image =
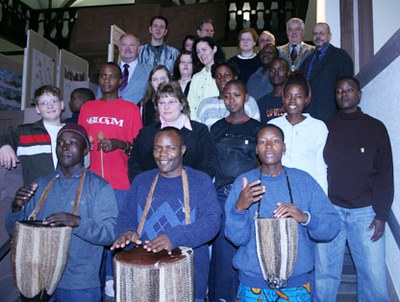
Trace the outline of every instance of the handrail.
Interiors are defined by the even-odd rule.
[[[395,241],[400,251],[400,225],[394,214],[392,210],[390,210],[390,211],[387,222],[388,222],[389,228],[390,228],[393,235]]]
[[[10,250],[11,243],[11,239],[8,239],[0,248],[0,260],[1,262],[3,258],[7,255]]]

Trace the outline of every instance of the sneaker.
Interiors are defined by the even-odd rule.
[[[114,280],[107,280],[105,286],[104,291],[106,296],[110,297],[114,297]]]

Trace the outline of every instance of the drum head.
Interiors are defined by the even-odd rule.
[[[116,254],[115,257],[116,260],[122,263],[127,263],[135,265],[143,265],[148,266],[156,263],[163,264],[168,264],[176,262],[181,260],[185,258],[180,248],[175,248],[170,256],[165,250],[157,253],[149,252],[142,247],[137,247],[126,251],[122,251]],[[189,253],[193,252],[190,249]]]

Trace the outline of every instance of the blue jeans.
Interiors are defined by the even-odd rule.
[[[73,290],[61,289],[57,288],[50,300],[50,302],[89,302],[87,301],[96,302],[100,302],[101,300],[101,289],[99,288],[94,288],[78,290]]]
[[[230,184],[219,188],[217,192],[218,200],[223,212],[221,223],[221,228],[219,233],[212,243],[212,256],[210,265],[209,282],[209,301],[213,302],[222,301],[234,301],[235,299],[239,284],[237,271],[233,266],[232,261],[237,249],[225,236],[225,214],[224,210],[226,199],[232,187]]]
[[[105,251],[104,258],[103,256],[103,261],[105,261],[105,276],[106,280],[104,281],[112,280],[114,275],[113,272],[113,262],[115,251],[111,251],[107,248]],[[114,194],[117,202],[118,210],[120,212],[124,203],[128,191],[124,190],[114,190]],[[117,236],[119,235],[118,233]]]
[[[346,239],[357,271],[357,287],[358,301],[374,301],[381,302],[388,301],[388,295],[386,275],[385,254],[385,235],[381,237],[378,241],[372,242],[370,239],[373,234],[374,230],[366,231],[376,215],[371,206],[354,209],[350,209],[334,206],[338,212],[341,226],[339,234],[330,242],[317,244],[315,270],[315,300],[323,302],[336,302],[336,298],[341,279]]]

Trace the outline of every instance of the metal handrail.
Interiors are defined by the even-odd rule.
[[[11,239],[8,239],[0,248],[0,261],[2,261],[2,260],[8,253],[10,251]]]

